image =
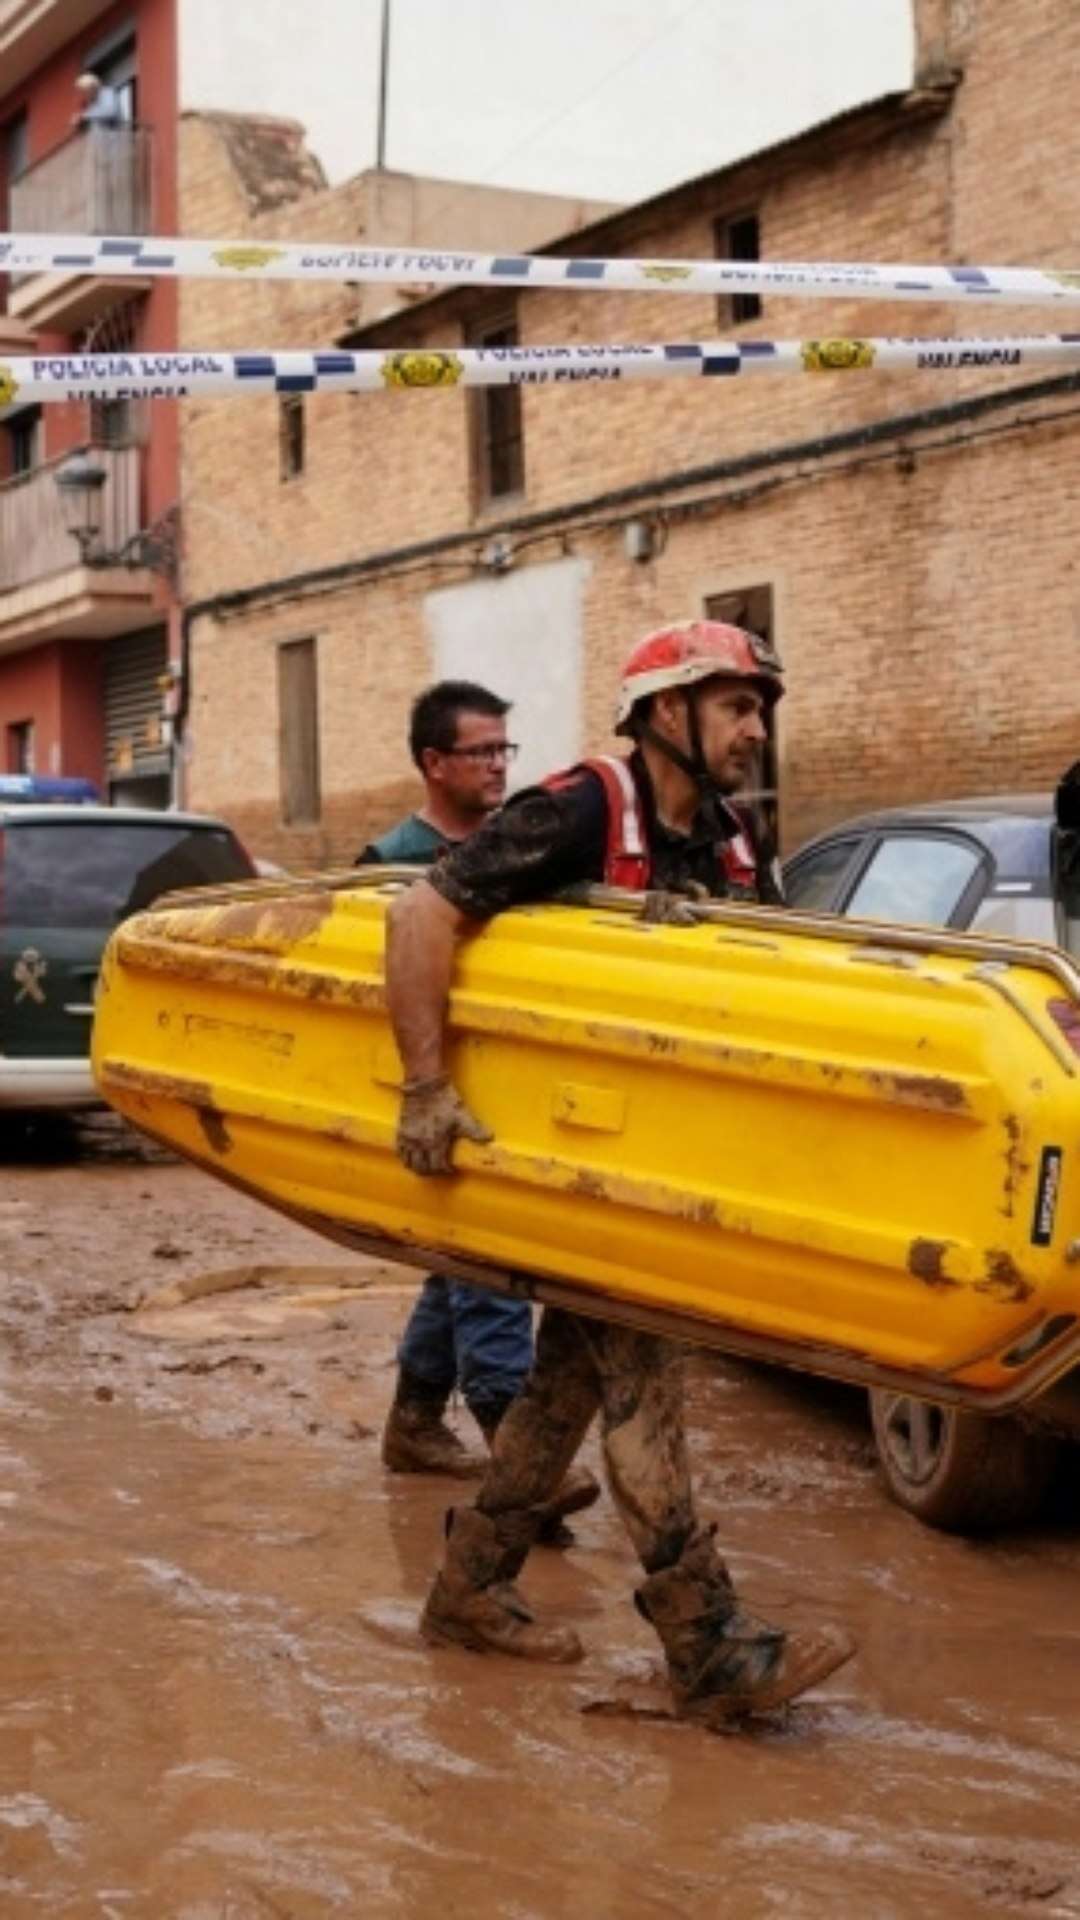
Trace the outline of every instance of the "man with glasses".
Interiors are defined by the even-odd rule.
[[[488,1442],[524,1383],[533,1358],[531,1310],[526,1301],[481,1290],[440,1275],[426,1278],[400,1344],[397,1388],[383,1436],[382,1457],[390,1471],[477,1477],[485,1465],[465,1448],[445,1419],[446,1406],[456,1386]],[[410,753],[424,783],[425,797],[421,807],[364,849],[357,863],[434,865],[473,833],[505,799],[508,764],[518,750],[505,731],[509,702],[472,682],[447,680],[428,688],[412,705],[409,735]],[[538,1537],[550,1544],[568,1544],[565,1515],[592,1503],[600,1491],[594,1477],[579,1469],[565,1480],[545,1506]],[[491,1134],[474,1122],[469,1137],[486,1142]]]

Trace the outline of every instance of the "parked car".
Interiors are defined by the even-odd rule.
[[[0,801],[0,1108],[29,1110],[97,1104],[88,1059],[95,984],[104,944],[118,923],[171,889],[254,878],[254,863],[227,824],[209,817],[163,811]]]
[[[788,904],[802,910],[951,928],[1055,943],[1080,957],[1080,761],[1064,777],[1056,793],[997,796],[890,809],[849,820],[802,846],[784,865]],[[958,1411],[881,1390],[870,1391],[871,1411],[877,1452],[890,1493],[898,1503],[928,1524],[961,1533],[988,1530],[1018,1521],[1034,1512],[1058,1464],[1061,1437],[1080,1438],[1080,1369],[1075,1370],[1020,1416],[996,1418]]]

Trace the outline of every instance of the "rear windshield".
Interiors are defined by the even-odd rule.
[[[228,830],[162,823],[107,823],[81,821],[9,823],[3,837],[0,876],[4,919],[11,925],[39,928],[109,928],[170,890],[252,877],[252,867],[240,844]]]

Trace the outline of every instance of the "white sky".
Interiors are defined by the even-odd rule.
[[[391,0],[391,56],[386,164],[395,169],[628,203],[726,163],[871,96],[910,85],[913,55],[911,0],[541,0]],[[380,0],[181,0],[181,97],[185,107],[262,111],[300,119],[333,184],[375,162]]]

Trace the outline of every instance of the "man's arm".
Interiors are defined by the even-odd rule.
[[[458,942],[469,923],[467,915],[421,879],[394,900],[388,912],[386,970],[388,1009],[404,1070],[403,1096],[396,1150],[406,1166],[420,1174],[450,1173],[453,1141],[462,1136],[484,1144],[493,1137],[469,1111],[449,1081],[445,1068],[445,1026],[451,979]]]
[[[468,923],[465,914],[434,889],[426,879],[420,879],[395,898],[387,915],[387,1004],[407,1081],[421,1081],[442,1075],[446,1011],[457,944]]]
[[[417,1173],[450,1173],[452,1145],[458,1136],[484,1142],[492,1138],[465,1106],[451,1084],[445,1068],[445,1023],[456,947],[467,928],[479,926],[497,912],[603,871],[606,815],[602,783],[588,774],[579,788],[556,795],[538,790],[514,798],[470,837],[454,846],[426,879],[418,881],[394,901],[387,920],[387,1002],[406,1076],[396,1149],[403,1162]]]

